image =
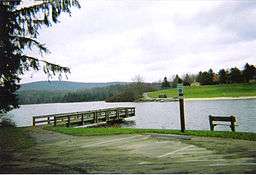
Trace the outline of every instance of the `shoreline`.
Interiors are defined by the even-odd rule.
[[[202,101],[219,100],[239,100],[246,99],[244,100],[249,99],[256,99],[256,96],[240,96],[238,97],[207,97],[191,98],[186,98],[185,96],[184,100],[187,101]],[[144,93],[143,96],[143,98],[138,101],[141,102],[171,102],[178,101],[178,97],[168,98],[152,98],[147,95],[147,93]]]
[[[185,98],[185,101],[196,101],[211,100],[233,100],[248,99],[256,99],[256,96],[242,96],[240,97],[214,97],[198,98]]]

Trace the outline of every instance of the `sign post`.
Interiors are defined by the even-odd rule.
[[[185,132],[185,124],[184,109],[184,88],[182,83],[178,83],[180,84],[177,84],[177,88],[179,96],[179,100],[180,112],[180,120],[181,128],[181,132]]]

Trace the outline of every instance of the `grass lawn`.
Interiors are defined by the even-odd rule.
[[[233,84],[213,85],[195,86],[185,87],[184,90],[184,94],[186,98],[203,98],[222,97],[232,97],[251,96],[256,96],[256,83],[245,83],[241,84]],[[177,96],[177,92],[176,88],[171,88],[173,89],[168,89],[151,92],[148,93],[148,96],[152,98],[157,98],[161,94],[166,94],[168,98],[169,97],[175,97]]]
[[[256,133],[238,132],[218,131],[207,131],[193,130],[189,130],[184,133],[178,130],[174,130],[154,129],[146,129],[126,128],[77,128],[57,127],[46,127],[45,129],[53,131],[71,135],[80,136],[94,136],[124,134],[148,134],[152,133],[167,134],[171,134],[188,135],[206,137],[212,137],[231,138],[236,139],[247,140],[256,141]]]

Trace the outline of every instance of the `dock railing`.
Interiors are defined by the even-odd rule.
[[[84,111],[67,113],[51,114],[47,115],[33,116],[33,126],[44,125],[52,125],[56,126],[62,124],[66,124],[67,127],[70,127],[72,123],[73,124],[87,125],[88,124],[95,124],[104,122],[106,123],[108,122],[122,120],[122,119],[130,117],[135,116],[135,107],[120,107],[116,108],[109,108],[96,110]]]

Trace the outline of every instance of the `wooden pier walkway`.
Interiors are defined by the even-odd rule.
[[[33,126],[44,125],[55,125],[53,126],[61,125],[65,124],[68,128],[69,127],[73,124],[84,125],[88,125],[100,123],[105,122],[109,122],[121,120],[125,118],[135,116],[135,107],[120,107],[116,108],[110,108],[95,110],[77,112],[65,113],[54,114],[37,116],[33,116]]]

